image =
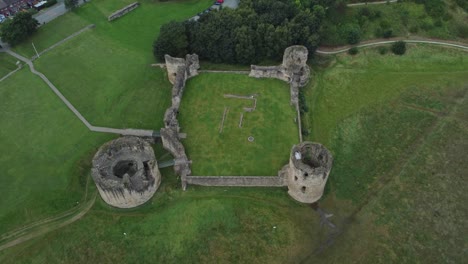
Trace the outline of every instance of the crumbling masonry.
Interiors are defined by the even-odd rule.
[[[289,190],[288,192],[291,197],[300,202],[305,203],[314,203],[320,199],[323,193],[333,162],[333,158],[330,152],[322,145],[318,143],[304,142],[294,146],[292,149],[289,162],[280,172],[280,173],[284,178]]]
[[[171,153],[175,159],[175,163],[174,167],[175,173],[181,177],[182,187],[185,191],[187,184],[186,176],[191,175],[190,162],[187,156],[184,147],[180,141],[179,135],[180,127],[177,118],[182,97],[185,86],[186,80],[191,77],[198,75],[199,64],[198,55],[195,54],[191,55],[188,54],[185,59],[181,58],[174,58],[168,55],[165,55],[166,66],[169,80],[173,84],[172,93],[172,105],[166,111],[164,117],[164,123],[165,127],[161,129],[161,136],[163,147]]]
[[[138,137],[121,137],[103,145],[94,156],[92,163],[93,166],[91,172],[102,199],[109,205],[120,208],[130,208],[141,205],[150,199],[154,194],[160,185],[161,177],[153,150],[149,143]]]
[[[303,46],[291,46],[286,49],[283,56],[283,61],[281,65],[277,66],[261,66],[251,65],[251,71],[249,75],[250,77],[261,78],[276,78],[287,82],[290,84],[291,92],[291,105],[297,105],[298,101],[299,88],[304,86],[307,84],[310,77],[310,70],[307,64],[308,54],[307,48]]]
[[[128,5],[123,8],[118,10],[114,12],[110,15],[108,17],[108,21],[112,21],[121,17],[133,10],[137,8],[140,4],[138,2],[134,2],[134,3]]]

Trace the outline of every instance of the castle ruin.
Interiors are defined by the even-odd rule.
[[[114,207],[121,208],[130,208],[138,206],[148,201],[154,194],[160,185],[161,177],[153,150],[149,143],[138,137],[121,137],[106,143],[102,146],[95,155],[92,161],[92,168],[91,173],[102,199],[108,204]]]
[[[300,202],[305,203],[314,203],[320,199],[323,194],[324,188],[329,176],[333,162],[333,158],[330,152],[322,145],[318,143],[304,142],[296,145],[292,148],[290,157],[289,164],[284,167],[280,173],[284,178],[289,190],[288,192],[291,197]]]
[[[291,151],[289,162],[278,172],[278,176],[191,176],[191,164],[181,140],[184,134],[180,134],[180,126],[177,118],[187,79],[197,75],[200,67],[198,56],[194,54],[189,54],[184,58],[176,58],[166,55],[165,62],[169,81],[173,84],[172,91],[171,105],[164,114],[164,126],[158,135],[161,139],[163,148],[172,154],[175,173],[180,176],[183,190],[186,190],[187,184],[192,184],[208,186],[253,186],[276,187],[287,186],[289,195],[296,200],[303,203],[315,203],[321,198],[333,163],[333,156],[321,143],[303,142],[300,134],[300,144],[294,146]],[[104,201],[112,206],[122,208],[131,208],[142,204],[149,200],[159,187],[161,177],[153,150],[145,140],[137,137],[123,137],[107,143],[102,146],[96,154],[93,160],[92,176]],[[306,63],[308,54],[307,48],[301,46],[292,46],[285,50],[282,64],[278,66],[258,66],[252,65],[249,76],[257,78],[275,78],[288,82],[291,89],[291,102],[296,108],[298,115],[299,132],[301,130],[298,98],[299,88],[306,85],[310,77],[310,70]],[[248,99],[256,99],[252,95]]]

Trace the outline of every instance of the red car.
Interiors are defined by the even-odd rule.
[[[215,4],[218,5],[222,4],[223,2],[224,4],[224,0],[216,0]]]

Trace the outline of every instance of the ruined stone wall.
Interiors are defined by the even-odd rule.
[[[251,70],[249,75],[250,77],[261,78],[275,78],[289,83],[291,80],[290,76],[286,75],[286,72],[283,66],[263,66],[251,65]]]
[[[304,86],[308,83],[310,76],[310,69],[307,64],[308,54],[308,50],[303,46],[291,46],[286,49],[283,56],[283,61],[281,65],[277,66],[263,66],[251,65],[250,77],[259,78],[276,78],[288,82],[291,87],[291,104],[294,105],[298,104],[298,100],[299,88]]]
[[[116,11],[110,15],[108,17],[108,21],[112,21],[116,19],[121,17],[131,11],[137,8],[140,4],[137,2],[128,5],[121,9]]]
[[[283,177],[277,176],[187,176],[186,179],[188,184],[191,184],[205,186],[229,186],[252,187],[281,187],[287,185]]]
[[[179,136],[180,127],[177,117],[183,93],[185,88],[186,80],[191,77],[198,75],[199,64],[198,55],[194,54],[192,55],[188,54],[185,59],[181,58],[175,58],[165,54],[166,67],[168,74],[169,81],[173,84],[172,93],[172,105],[165,111],[164,120],[165,128],[161,129],[161,136],[163,147],[167,150],[174,156],[175,160],[174,170],[181,178],[183,188],[185,191],[187,182],[186,177],[191,174],[190,162],[185,152],[185,148],[181,142]]]

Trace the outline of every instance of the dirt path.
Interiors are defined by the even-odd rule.
[[[90,177],[87,177],[85,189],[85,193],[80,205],[55,216],[43,219],[6,233],[2,234],[0,238],[0,251],[26,241],[72,223],[76,221],[86,214],[90,210],[94,203],[96,198],[96,193],[94,193],[92,198],[88,201]],[[72,218],[66,219],[71,216]]]
[[[78,220],[86,214],[91,208],[93,206],[96,199],[96,194],[94,194],[91,200],[87,203],[85,205],[82,210],[80,210],[77,214],[72,217],[61,222],[64,217],[59,218],[52,222],[48,222],[44,225],[39,226],[34,230],[30,231],[25,234],[20,236],[15,239],[1,245],[0,246],[0,251],[11,247],[29,240],[42,235],[60,228],[70,224]]]
[[[318,48],[316,51],[317,54],[328,55],[332,55],[342,53],[347,51],[353,47],[362,48],[382,45],[391,44],[398,41],[402,40],[408,43],[426,44],[437,45],[448,47],[461,49],[468,52],[468,44],[451,41],[444,41],[435,39],[417,38],[411,38],[411,39],[400,37],[395,38],[385,39],[378,39],[366,41],[361,44],[357,45],[349,45],[337,47],[329,47],[323,46]]]

